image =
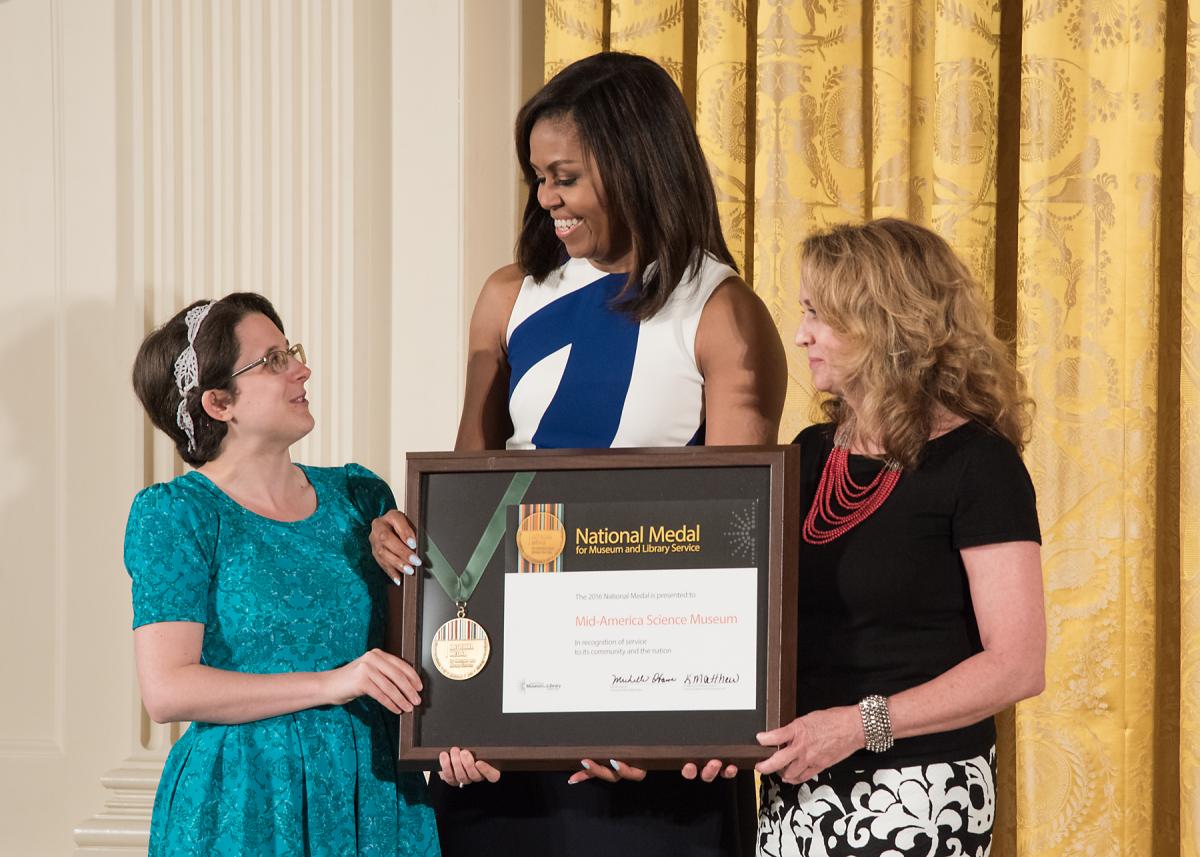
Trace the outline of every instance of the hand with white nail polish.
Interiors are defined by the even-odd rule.
[[[423,565],[423,561],[415,552],[417,545],[416,534],[411,522],[400,510],[391,510],[373,521],[369,538],[373,557],[386,574],[398,585],[402,582],[404,576],[412,576],[417,568]]]
[[[568,784],[573,785],[591,779],[597,779],[607,782],[614,783],[620,780],[640,781],[644,779],[647,772],[643,769],[632,766],[617,760],[609,760],[607,765],[601,764],[589,759],[583,759],[581,763],[582,770],[576,772],[569,777]]]

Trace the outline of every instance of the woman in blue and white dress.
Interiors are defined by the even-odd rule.
[[[753,444],[776,443],[786,386],[785,354],[766,306],[740,278],[721,232],[712,181],[682,96],[665,71],[647,58],[604,52],[566,67],[521,109],[515,127],[519,161],[530,188],[515,264],[497,270],[485,283],[472,319],[464,406],[456,444],[459,450]],[[686,765],[682,773],[651,774],[610,760],[584,760],[573,774],[500,773],[465,749],[445,752],[434,794],[444,854],[467,855],[493,850],[530,855],[739,855],[754,848],[752,785],[718,760]],[[375,557],[393,574],[404,572],[411,532],[404,517],[395,512],[374,522]]]

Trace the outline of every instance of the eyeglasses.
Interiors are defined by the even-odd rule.
[[[290,366],[293,357],[302,365],[307,365],[306,355],[303,346],[297,342],[285,350],[281,349],[272,350],[262,357],[234,371],[230,377],[232,379],[261,365],[265,365],[268,371],[274,374],[283,374]]]

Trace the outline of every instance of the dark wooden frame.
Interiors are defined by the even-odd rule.
[[[797,582],[800,521],[798,468],[800,448],[793,446],[747,446],[593,450],[564,450],[409,453],[407,457],[406,512],[419,529],[422,516],[422,479],[428,474],[563,470],[606,470],[741,467],[769,467],[767,632],[766,675],[766,718],[761,728],[768,731],[792,720],[795,708]],[[580,758],[621,759],[645,768],[677,768],[683,761],[717,759],[746,766],[766,757],[774,750],[754,744],[646,745],[471,746],[474,755],[502,769],[553,769],[577,767]],[[398,605],[393,602],[392,621],[400,620],[400,656],[410,663],[420,664],[422,578],[417,575],[405,579]],[[415,741],[421,708],[400,717],[399,758],[403,767],[434,768],[443,746],[426,746]]]

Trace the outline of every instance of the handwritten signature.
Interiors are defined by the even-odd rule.
[[[720,672],[706,673],[687,673],[681,677],[658,672],[650,674],[641,673],[611,674],[611,687],[635,687],[649,685],[663,685],[680,684],[684,686],[722,686],[740,684],[740,674],[729,674]]]

